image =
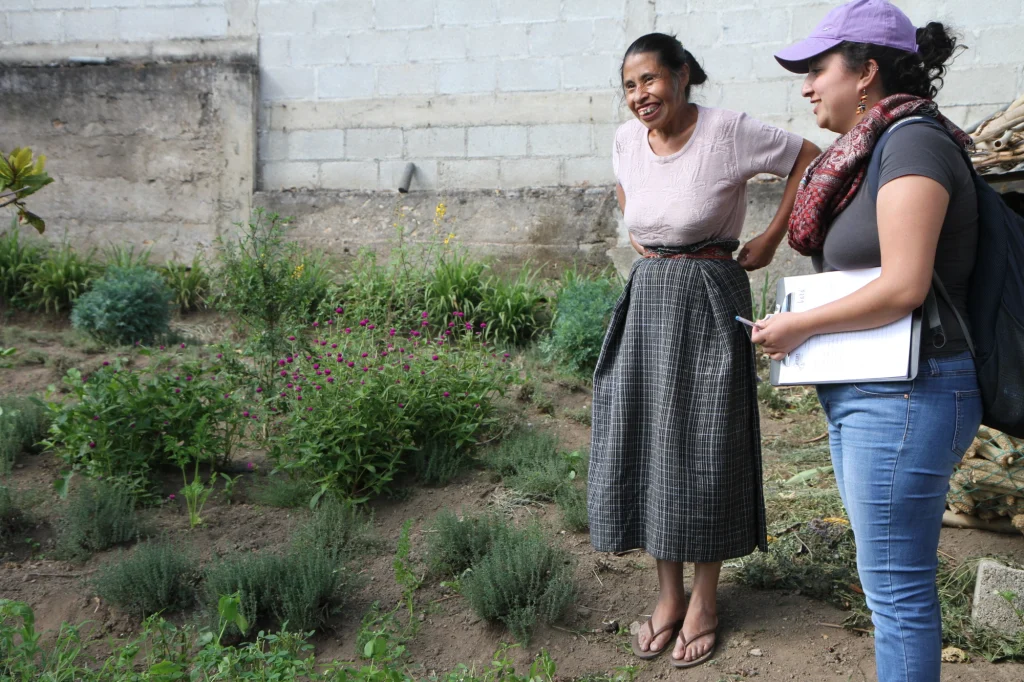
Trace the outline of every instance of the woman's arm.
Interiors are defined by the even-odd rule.
[[[884,185],[879,192],[876,206],[881,255],[881,276],[852,294],[826,305],[802,313],[783,313],[759,322],[752,334],[752,341],[763,345],[765,351],[778,360],[812,336],[818,334],[874,328],[890,323],[908,314],[923,303],[930,289],[936,249],[949,202],[949,194],[941,184],[927,177],[910,175],[901,177]]]
[[[774,217],[766,230],[760,235],[752,239],[740,250],[737,261],[745,270],[752,271],[765,267],[770,263],[787,230],[789,218],[792,211],[799,184],[806,168],[821,152],[817,146],[805,139],[792,169],[788,176],[782,200]]]
[[[621,185],[617,183],[616,186],[616,197],[620,210],[624,216],[626,200],[624,190]],[[639,254],[643,255],[644,251],[643,247],[637,243],[632,234],[628,232],[629,239],[632,246]]]

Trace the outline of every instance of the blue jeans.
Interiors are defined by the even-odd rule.
[[[829,427],[831,454],[839,490],[855,535],[858,571],[875,627],[876,668],[879,682],[938,682],[940,678],[941,618],[936,583],[938,540],[952,470],[976,435],[983,413],[973,360],[966,354],[923,360],[916,380],[879,383],[818,385],[817,390]]]

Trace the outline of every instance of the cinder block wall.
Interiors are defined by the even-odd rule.
[[[770,56],[775,49],[804,34],[837,2],[806,0],[4,0],[0,5],[0,59],[109,55],[187,56],[198,41],[258,41],[260,73],[259,180],[260,188],[394,189],[405,161],[415,161],[419,170],[415,186],[422,189],[514,188],[607,183],[612,181],[608,154],[615,127],[628,113],[621,108],[617,85],[618,60],[631,39],[653,29],[676,33],[704,64],[711,80],[697,95],[704,104],[740,109],[824,143],[829,137],[816,129],[799,93],[799,81],[781,70]],[[940,18],[958,26],[971,49],[958,59],[940,99],[952,119],[965,124],[983,116],[1024,89],[1024,0],[895,0],[918,23]]]

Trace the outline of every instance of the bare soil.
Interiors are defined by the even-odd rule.
[[[516,650],[512,657],[525,664],[544,648],[556,659],[560,676],[568,679],[637,665],[637,680],[677,678],[705,682],[744,680],[876,680],[871,636],[839,628],[847,613],[797,594],[757,591],[734,582],[727,564],[719,593],[721,630],[717,657],[709,664],[686,672],[673,670],[666,657],[644,665],[629,654],[629,624],[645,620],[658,595],[653,559],[640,551],[619,557],[592,551],[586,534],[562,531],[556,508],[539,505],[515,509],[515,517],[537,517],[575,558],[580,597],[565,622],[555,628],[540,628],[528,647]],[[95,654],[102,653],[107,637],[134,634],[140,621],[105,604],[89,587],[89,577],[104,563],[117,560],[119,550],[102,553],[81,565],[48,559],[60,507],[51,487],[61,464],[52,454],[22,455],[7,483],[37,501],[31,510],[35,523],[24,543],[7,552],[0,570],[0,596],[28,602],[35,611],[38,627],[52,634],[63,622],[84,624]],[[502,489],[486,471],[475,470],[443,488],[411,487],[400,497],[372,502],[377,535],[386,539],[386,550],[363,561],[364,587],[313,641],[320,660],[355,660],[355,640],[362,618],[374,602],[391,609],[402,597],[393,576],[392,559],[402,523],[413,519],[413,561],[420,560],[425,549],[424,531],[440,509],[476,511],[494,504]],[[269,467],[258,467],[255,473],[242,476],[235,505],[213,495],[204,513],[205,525],[190,531],[184,507],[171,503],[143,512],[150,527],[191,548],[203,562],[222,554],[285,546],[308,511],[259,506],[246,501],[246,494]],[[502,629],[480,621],[462,598],[428,579],[415,595],[422,621],[408,648],[410,664],[424,673],[449,670],[461,663],[486,666],[496,648],[512,639]],[[19,347],[20,365],[0,373],[0,395],[41,394],[72,366],[88,372],[106,357],[76,338],[64,324],[33,317],[5,321],[0,342]],[[534,404],[518,403],[524,424],[556,434],[565,450],[589,446],[589,426],[576,420],[592,397],[587,385],[538,373],[540,390],[551,399],[550,414],[541,414]],[[956,559],[999,554],[1024,562],[1024,538],[977,531],[943,529],[941,550]],[[1024,678],[1024,664],[971,663],[943,665],[943,681],[1018,682]],[[766,441],[797,433],[803,443],[823,431],[818,415],[791,412],[761,416]],[[183,330],[200,338],[220,326],[216,317],[191,318]],[[783,467],[774,448],[766,448],[766,476]],[[180,485],[173,477],[167,480],[168,492]],[[259,463],[260,452],[245,455]]]

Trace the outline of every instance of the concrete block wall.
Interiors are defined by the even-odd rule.
[[[676,33],[704,64],[711,80],[695,94],[703,104],[739,109],[825,144],[831,136],[817,129],[799,93],[799,79],[784,72],[770,56],[775,49],[805,34],[839,0],[3,0],[0,4],[0,61],[53,60],[71,56],[192,56],[235,41],[229,51],[258,51],[260,68],[259,185],[264,189],[392,189],[405,161],[418,164],[413,188],[442,190],[612,183],[609,152],[616,125],[629,115],[622,106],[616,79],[619,60],[630,40],[652,29]],[[939,98],[948,115],[962,125],[977,120],[1024,90],[1024,0],[894,0],[918,24],[937,18],[960,28],[970,49],[959,57]]]

